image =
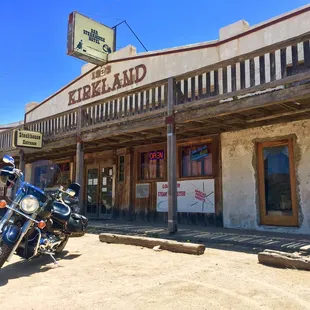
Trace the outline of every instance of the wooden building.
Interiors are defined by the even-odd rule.
[[[310,179],[310,98],[310,6],[306,6],[252,27],[243,21],[221,28],[219,40],[166,50],[137,54],[131,45],[113,54],[107,65],[100,67],[87,64],[78,78],[39,104],[32,103],[25,116],[25,121],[21,128],[43,133],[44,143],[42,150],[23,148],[22,152],[12,147],[12,130],[0,132],[0,152],[18,156],[23,153],[26,165],[26,175],[29,180],[35,176],[33,163],[38,160],[47,159],[60,163],[64,177],[61,181],[76,180],[84,186],[81,195],[85,213],[89,218],[104,219],[116,218],[149,221],[167,221],[167,136],[166,125],[168,92],[173,94],[175,106],[173,120],[176,127],[177,143],[178,219],[180,223],[190,223],[262,230],[274,230],[295,233],[310,233],[310,190],[308,186]],[[168,89],[168,79],[173,81],[172,88]]]

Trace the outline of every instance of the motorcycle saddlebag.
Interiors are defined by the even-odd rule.
[[[67,224],[67,229],[70,234],[71,237],[78,237],[83,236],[86,232],[87,227],[88,223],[88,219],[87,218],[83,216],[78,214],[72,213]]]

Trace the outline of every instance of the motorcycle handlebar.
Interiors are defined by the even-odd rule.
[[[12,177],[13,177],[17,177],[23,180],[23,175],[22,171],[16,168],[10,167],[5,167],[6,169],[1,169],[0,170],[0,176],[1,176],[7,177],[8,181],[14,181],[15,178],[13,180]],[[10,168],[12,169],[8,169],[6,168]]]

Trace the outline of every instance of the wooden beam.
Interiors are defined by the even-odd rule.
[[[162,115],[157,118],[153,119],[146,119],[143,121],[131,123],[126,124],[126,123],[114,126],[108,127],[101,127],[101,129],[95,132],[82,133],[82,139],[84,142],[97,140],[98,139],[102,139],[106,137],[111,137],[115,136],[120,135],[123,133],[139,132],[147,130],[150,130],[154,128],[159,128],[163,127],[165,123],[165,119]]]
[[[112,126],[119,126],[123,124],[135,123],[139,123],[139,121],[144,122],[147,118],[151,120],[155,118],[160,117],[166,114],[166,110],[164,109],[158,109],[156,110],[150,111],[143,113],[125,117],[113,120],[102,122],[82,128],[82,132],[86,132],[96,130],[104,128],[102,127],[108,128]]]
[[[230,124],[228,123],[224,120],[218,120],[216,117],[212,119],[212,122],[210,119],[206,121],[208,122],[215,125],[219,125],[221,126],[230,128],[235,129],[242,129],[246,128],[242,125],[238,124]]]
[[[306,109],[304,109],[296,111],[285,112],[277,114],[267,116],[259,118],[250,119],[246,120],[247,123],[251,123],[260,121],[265,120],[273,119],[276,118],[280,118],[284,116],[290,116],[298,114],[306,113],[310,112],[310,108]]]
[[[270,266],[281,268],[289,268],[301,270],[305,270],[310,271],[310,260],[308,256],[302,256],[302,255],[283,252],[270,250],[266,250],[263,252],[258,253],[258,259],[259,263]]]
[[[256,108],[271,105],[278,103],[291,101],[294,99],[300,99],[310,97],[310,92],[309,85],[304,85],[290,88],[271,92],[259,95],[241,99],[227,102],[219,104],[205,108],[205,105],[201,104],[201,109],[198,110],[188,111],[187,112],[183,111],[176,114],[176,123],[182,123],[193,120],[202,119],[208,119],[217,116],[228,115],[233,113],[245,111],[252,110]]]
[[[301,108],[299,106],[295,105],[295,107],[291,106],[286,103],[281,103],[280,105],[285,109],[288,111],[297,111]]]
[[[149,248],[153,248],[160,245],[160,249],[178,253],[183,253],[187,254],[200,255],[204,254],[205,249],[205,245],[201,244],[187,243],[183,243],[172,240],[170,240],[155,238],[135,236],[124,235],[104,233],[99,234],[99,241],[107,243],[120,244],[131,245]]]

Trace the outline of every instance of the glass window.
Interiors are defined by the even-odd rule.
[[[123,156],[119,156],[119,167],[118,172],[119,170],[119,174],[118,178],[119,182],[124,182],[125,174],[125,157]]]
[[[258,175],[259,187],[260,209],[260,220],[262,225],[287,226],[298,226],[298,212],[296,196],[296,180],[294,164],[294,143],[292,138],[287,140],[273,141],[262,142],[258,144]]]
[[[156,179],[160,179],[164,178],[164,174],[165,156],[164,150],[157,150],[153,151],[141,153],[140,154],[140,180]]]
[[[268,214],[275,213],[279,212],[286,215],[292,215],[291,185],[290,174],[289,159],[288,148],[287,144],[282,146],[272,147],[266,147],[263,149],[264,163],[264,173],[265,193],[265,197],[266,213]]]
[[[208,176],[213,176],[212,148],[212,143],[206,143],[204,144],[187,146],[181,148],[181,177],[187,177]]]

